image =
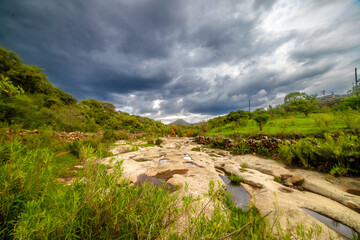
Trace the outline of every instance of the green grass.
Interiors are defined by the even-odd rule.
[[[222,135],[228,137],[233,134],[236,133],[243,135],[250,135],[263,134],[270,135],[285,134],[289,134],[300,133],[304,135],[312,135],[327,132],[338,132],[342,131],[351,130],[348,126],[344,118],[345,116],[340,114],[326,113],[315,113],[307,117],[300,115],[295,117],[281,118],[270,120],[266,123],[262,131],[261,132],[253,119],[249,121],[246,127],[234,129],[232,124],[229,123],[218,128],[214,128],[207,132],[207,135],[212,136]],[[360,117],[353,116],[358,119],[353,119],[355,121],[360,119]]]
[[[228,177],[232,183],[239,184],[242,182],[244,182],[244,179],[242,177],[234,175],[232,175],[228,176]]]
[[[209,156],[214,157],[221,157],[217,155],[215,155],[217,154],[210,153]]]
[[[246,163],[242,163],[244,164],[241,164],[241,168],[248,168],[248,165]]]
[[[282,184],[283,184],[283,180],[281,178],[274,176],[274,181],[279,183]]]
[[[66,153],[59,156],[55,156],[54,161],[55,170],[57,175],[63,177],[75,177],[80,175],[83,170],[82,168],[74,168],[73,166],[77,165],[81,165],[80,161],[74,154],[70,153]],[[77,172],[77,174],[73,173]]]

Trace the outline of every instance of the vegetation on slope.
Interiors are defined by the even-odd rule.
[[[351,96],[321,100],[313,96],[297,92],[288,94],[284,99],[284,103],[274,108],[270,106],[268,110],[258,109],[254,112],[238,111],[232,112],[225,116],[218,117],[208,121],[205,127],[207,131],[205,135],[213,137],[209,146],[223,148],[224,137],[232,138],[235,142],[229,151],[235,154],[243,154],[255,152],[266,157],[274,157],[288,164],[329,173],[333,175],[360,175],[360,145],[359,141],[360,125],[360,99],[358,95],[359,89],[354,87]]]
[[[45,128],[51,125],[54,130],[75,131],[91,132],[102,131],[107,131],[115,137],[122,134],[115,131],[135,133],[144,132],[155,135],[161,135],[167,132],[167,127],[160,122],[138,116],[133,116],[116,110],[115,106],[111,103],[98,101],[94,99],[87,99],[83,100],[79,103],[72,96],[53,86],[48,80],[42,69],[35,66],[28,66],[13,52],[0,47],[0,75],[1,79],[0,90],[0,122],[3,127],[16,124],[26,129]]]

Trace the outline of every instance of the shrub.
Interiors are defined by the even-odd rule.
[[[155,145],[156,145],[160,146],[163,142],[163,140],[159,138],[158,137],[155,141]]]
[[[279,154],[281,159],[287,163],[300,166],[307,168],[315,168],[320,171],[327,172],[333,175],[344,175],[350,173],[358,175],[360,172],[360,162],[356,160],[360,158],[360,141],[357,135],[347,135],[341,134],[336,140],[329,134],[325,134],[323,139],[319,139],[307,138],[299,140],[297,143],[280,145]]]
[[[147,144],[149,144],[153,145],[154,144],[154,140],[152,139],[147,139]]]
[[[223,149],[225,148],[223,144],[223,138],[219,136],[218,136],[214,138],[213,137],[210,141],[210,144],[209,144],[211,148],[216,148]]]
[[[68,143],[68,148],[69,148],[71,153],[73,154],[78,158],[80,158],[81,152],[81,150],[83,146],[83,142],[79,140],[73,142],[72,143]]]
[[[184,137],[193,137],[198,134],[196,133],[195,129],[189,129],[184,135]]]
[[[249,153],[253,152],[252,151],[250,147],[246,141],[239,141],[235,142],[233,147],[231,148],[231,152],[232,154],[243,155]]]
[[[170,128],[169,133],[171,137],[176,137],[176,134],[173,128]]]

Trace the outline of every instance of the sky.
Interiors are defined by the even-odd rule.
[[[354,67],[360,68],[360,0],[196,0],[72,0],[62,1],[40,0],[0,0],[0,46],[15,52],[29,65],[36,65],[44,69],[51,83],[80,100],[92,98],[113,103],[117,109],[168,123],[179,118],[194,123],[237,110],[247,110],[251,100],[251,110],[281,104],[286,94],[297,91],[321,95],[323,90],[327,93],[345,94],[351,88],[354,81]]]

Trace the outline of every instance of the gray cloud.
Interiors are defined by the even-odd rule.
[[[42,0],[35,1],[15,0],[0,2],[0,45],[18,53],[26,63],[44,68],[51,82],[79,99],[94,98],[104,101],[111,101],[120,109],[131,109],[133,113],[161,119],[182,115],[193,120],[225,113],[238,109],[247,109],[250,98],[254,108],[281,103],[283,95],[293,91],[319,92],[323,89],[343,91],[351,87],[351,75],[355,64],[360,65],[360,32],[354,30],[354,26],[359,25],[359,9],[354,1],[316,1],[308,0],[295,3],[276,1],[240,1],[234,0],[220,1],[177,1],[155,0],[120,1],[110,0],[105,3],[93,0],[81,1],[61,1],[57,2]],[[346,77],[348,81],[337,81]]]

